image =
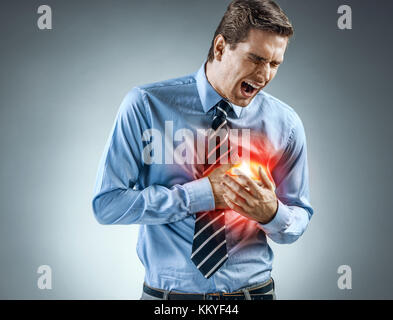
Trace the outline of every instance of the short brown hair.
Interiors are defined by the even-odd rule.
[[[214,58],[214,40],[218,34],[222,35],[227,43],[230,44],[230,49],[235,49],[237,43],[244,41],[247,37],[250,29],[254,28],[276,33],[283,36],[291,37],[294,31],[291,23],[281,8],[272,0],[234,0],[229,5],[220,23],[215,32],[208,55],[208,61],[211,62]]]

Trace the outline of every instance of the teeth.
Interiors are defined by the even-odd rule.
[[[246,81],[245,80],[246,83],[255,89],[256,89],[260,88],[256,86]]]

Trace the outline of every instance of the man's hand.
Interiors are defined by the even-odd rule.
[[[222,184],[223,178],[226,172],[227,171],[231,169],[235,164],[224,164],[212,171],[208,176],[208,178],[211,184],[214,196],[215,204],[215,209],[230,209],[230,208],[227,203],[224,199],[223,196],[224,192]]]
[[[274,217],[278,208],[278,201],[275,194],[275,186],[269,179],[261,166],[258,169],[261,182],[255,181],[240,171],[235,169],[237,175],[233,177],[225,173],[222,183],[222,190],[224,191],[223,198],[228,207],[249,219],[257,221],[263,224],[270,222]]]

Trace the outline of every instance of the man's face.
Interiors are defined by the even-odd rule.
[[[237,44],[235,49],[231,50],[229,44],[225,43],[224,39],[220,34],[215,44],[215,49],[220,52],[220,44],[223,54],[216,57],[218,63],[217,84],[217,91],[231,102],[239,106],[247,106],[259,91],[263,89],[276,75],[279,65],[283,62],[285,50],[287,46],[288,38],[269,32],[256,29],[251,29],[246,40]]]

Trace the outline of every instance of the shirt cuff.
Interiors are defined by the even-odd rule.
[[[280,232],[286,229],[290,226],[292,219],[291,213],[290,209],[279,200],[278,201],[278,207],[277,212],[275,216],[271,221],[266,224],[259,223],[260,227],[268,234],[272,234]]]
[[[214,196],[210,182],[208,178],[204,177],[205,178],[198,179],[184,184],[183,186],[187,192],[189,196],[190,200],[190,213],[192,214],[203,211],[207,211],[214,210],[215,208]]]

